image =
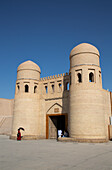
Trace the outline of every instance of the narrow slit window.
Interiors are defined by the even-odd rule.
[[[52,93],[54,93],[54,85],[52,85]]]
[[[67,90],[69,90],[69,83],[67,83]]]
[[[67,82],[66,85],[66,89],[64,90],[69,90],[69,82]]]
[[[70,74],[70,86],[71,84],[71,72]]]
[[[77,74],[78,78],[78,82],[81,83],[82,81],[82,77],[81,73],[79,73]]]
[[[25,85],[25,92],[29,92],[29,86],[27,85]]]
[[[46,93],[48,93],[48,87],[46,85],[45,88]]]
[[[99,80],[101,84],[101,72],[99,70]]]
[[[18,84],[17,89],[18,87],[18,92],[20,90],[20,86]]]
[[[37,93],[37,86],[34,86],[34,93]]]
[[[62,85],[63,84],[59,83],[59,92],[63,91],[62,90]]]
[[[20,87],[21,86],[17,85],[17,94],[20,90]]]
[[[89,73],[89,82],[94,82],[94,75],[91,71],[91,73]]]

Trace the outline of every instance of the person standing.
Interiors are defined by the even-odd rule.
[[[17,139],[17,140],[21,140],[21,133],[19,129],[18,128]]]

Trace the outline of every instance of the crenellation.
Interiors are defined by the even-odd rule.
[[[56,79],[64,77],[69,76],[69,73],[65,72],[67,73],[64,73],[56,75],[46,77],[40,78],[40,81],[51,80],[52,79]]]

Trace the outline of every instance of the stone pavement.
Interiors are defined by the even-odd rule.
[[[55,140],[29,140],[31,141],[26,140],[22,141],[10,140],[8,136],[0,136],[0,170],[112,170],[112,142],[95,144],[88,143],[64,142],[58,142]]]

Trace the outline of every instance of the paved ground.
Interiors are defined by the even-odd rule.
[[[76,143],[72,143],[68,142],[66,143],[58,142],[55,140],[45,140],[21,141],[11,140],[6,136],[0,136],[0,170],[112,170],[112,142],[101,144],[102,143],[98,144]]]

